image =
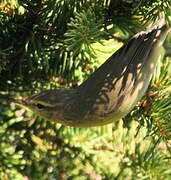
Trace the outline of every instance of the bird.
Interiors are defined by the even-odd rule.
[[[25,107],[47,120],[62,124],[62,125],[81,128],[87,128],[95,126],[100,126],[116,122],[128,114],[145,93],[148,87],[159,58],[164,40],[165,40],[170,29],[168,23],[163,19],[161,19],[149,29],[140,32],[136,34],[131,38],[99,67],[90,77],[77,87],[75,88],[47,90],[16,101],[16,103]]]

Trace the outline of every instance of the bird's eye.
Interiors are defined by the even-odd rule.
[[[37,109],[41,109],[45,108],[45,106],[41,104],[40,104],[35,105],[39,108]]]

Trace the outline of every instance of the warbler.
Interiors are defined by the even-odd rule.
[[[159,58],[162,45],[170,29],[164,20],[161,20],[150,29],[139,33],[134,36],[110,57],[108,58],[106,62],[99,67],[88,79],[79,86],[73,89],[69,89],[47,90],[33,95],[22,100],[18,100],[17,103],[21,104],[28,108],[38,115],[48,120],[68,126],[77,127],[89,127],[103,125],[117,121],[127,115],[144,94],[149,84]]]

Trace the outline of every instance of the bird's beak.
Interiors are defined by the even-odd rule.
[[[23,100],[15,100],[15,103],[20,105],[27,106],[28,106],[28,102],[22,99]]]

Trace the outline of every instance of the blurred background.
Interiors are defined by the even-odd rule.
[[[171,35],[167,38],[158,64],[150,86],[146,94],[136,106],[123,120],[109,125],[91,128],[72,128],[53,123],[40,118],[16,105],[13,99],[18,99],[46,89],[67,88],[76,87],[87,78],[111,55],[126,41],[133,35],[149,26],[162,17],[171,22],[171,0],[149,0],[0,0],[0,180],[125,180],[171,180],[171,174],[171,53]]]

